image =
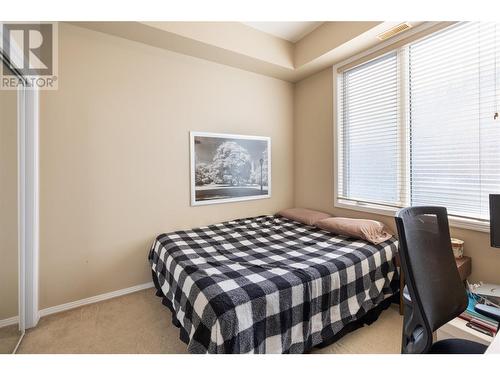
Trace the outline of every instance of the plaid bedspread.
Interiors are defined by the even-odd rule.
[[[185,231],[179,231],[158,236],[149,253],[149,260],[158,284],[184,334],[190,353],[303,353],[338,333],[343,327],[379,304],[398,290],[396,270],[392,260],[397,250],[397,241],[392,239],[378,245],[334,235],[325,231],[277,216],[262,216],[236,220]]]

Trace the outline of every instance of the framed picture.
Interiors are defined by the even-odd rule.
[[[267,137],[197,132],[190,132],[191,180],[191,206],[221,203],[267,198],[271,197],[271,139]]]

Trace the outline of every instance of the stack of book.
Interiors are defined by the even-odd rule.
[[[467,308],[460,316],[460,318],[467,321],[466,325],[470,328],[474,329],[487,335],[492,337],[496,335],[498,328],[498,323],[492,319],[489,318],[475,311],[474,307],[476,303],[475,299],[469,295],[469,302]]]

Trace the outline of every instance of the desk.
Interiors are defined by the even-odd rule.
[[[486,354],[500,354],[500,334],[497,334],[494,339],[492,343],[488,346],[488,348],[485,353]]]
[[[471,272],[471,258],[466,256],[459,259],[455,259],[460,276],[462,281],[464,281],[470,276]],[[395,262],[396,266],[400,268],[400,302],[399,309],[400,315],[404,315],[404,309],[403,296],[402,291],[405,285],[405,281],[404,274],[402,269],[400,260],[399,253],[397,253],[395,258]]]

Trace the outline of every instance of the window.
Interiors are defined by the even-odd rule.
[[[343,141],[341,145],[342,149],[340,154],[343,162],[342,189],[343,196],[358,200],[396,205],[400,202],[398,187],[398,78],[397,53],[392,53],[345,72],[343,79],[343,111],[344,125],[341,129]],[[373,189],[373,181],[377,181],[377,189]]]
[[[488,193],[500,193],[500,119],[498,115],[498,91],[500,87],[499,40],[497,30],[500,24],[463,22],[375,59],[339,73],[338,78],[338,109],[337,154],[337,203],[392,208],[414,205],[445,205],[451,215],[470,219],[489,220]]]

